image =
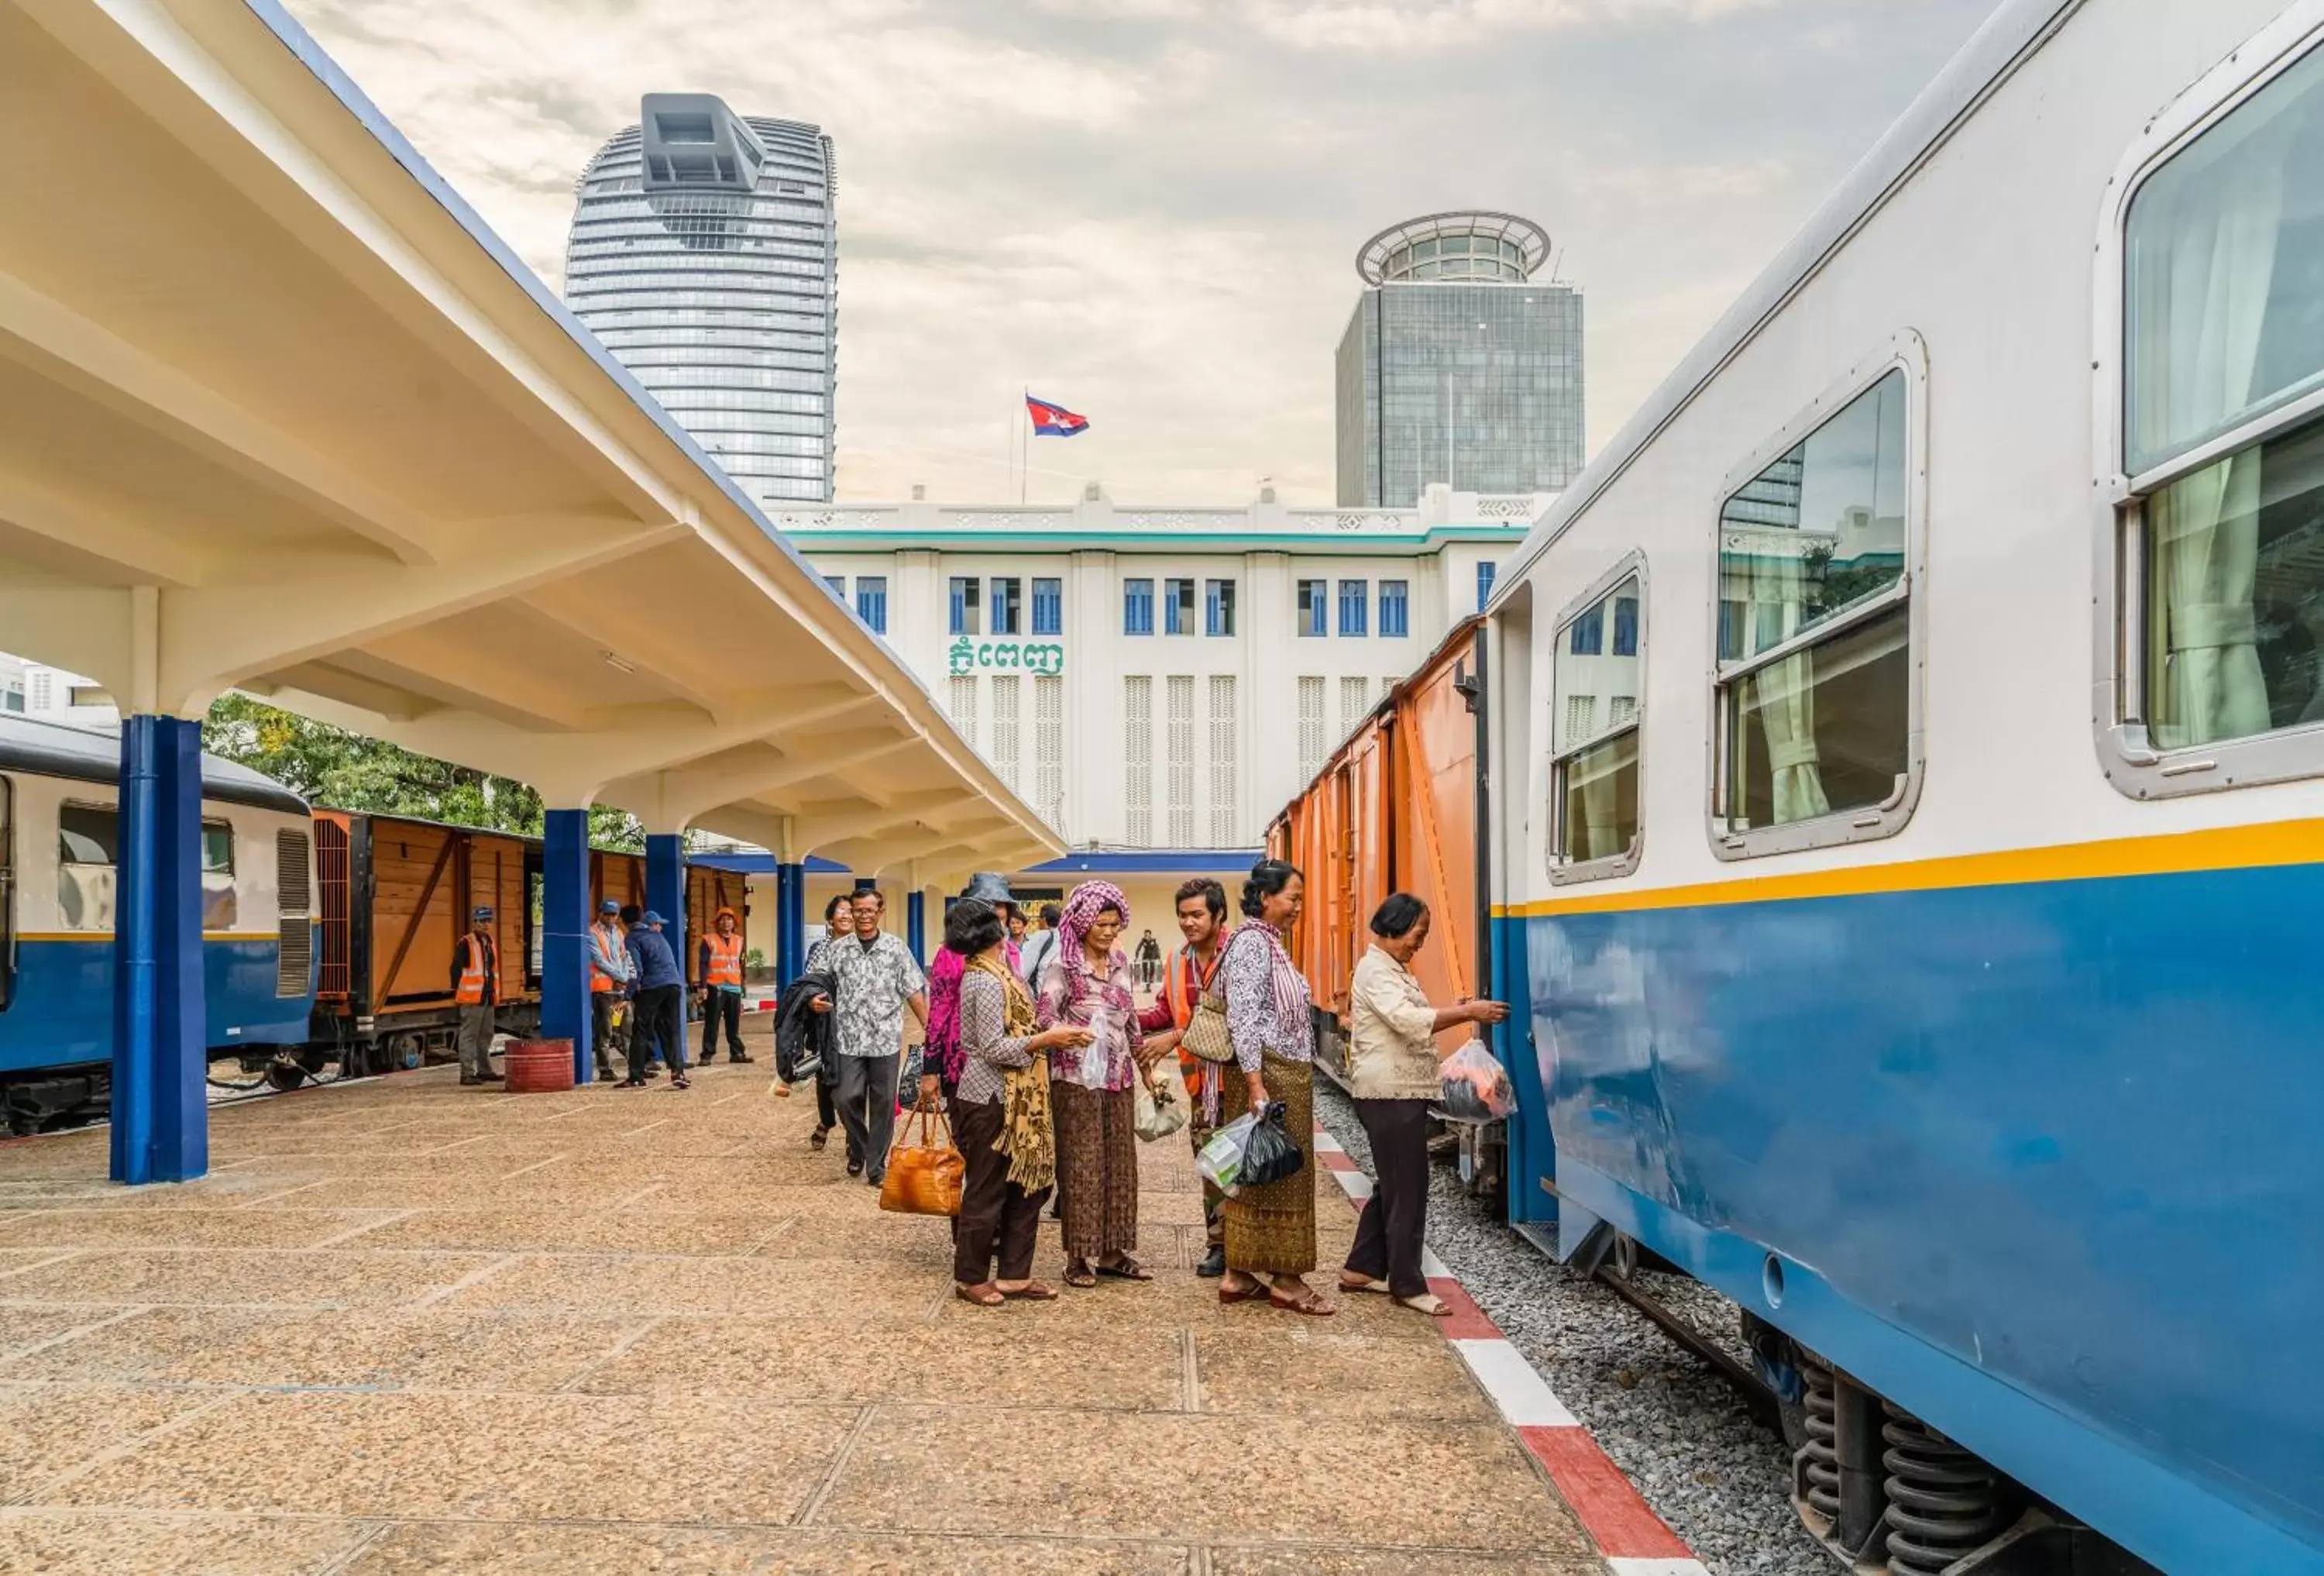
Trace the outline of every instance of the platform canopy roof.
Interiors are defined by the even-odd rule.
[[[910,673],[272,0],[0,0],[0,646],[99,678],[125,710],[197,716],[226,688],[538,787],[551,806],[608,801],[664,832],[696,824],[798,858],[814,851],[865,871],[919,867],[924,880],[1035,862],[1063,852],[1058,837],[955,733]]]

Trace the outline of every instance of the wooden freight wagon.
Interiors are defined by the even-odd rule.
[[[317,843],[318,970],[312,1036],[319,1045],[337,1047],[346,1072],[359,1074],[416,1066],[430,1056],[451,1055],[458,1022],[453,976],[454,948],[475,905],[490,904],[501,963],[496,996],[498,1027],[506,1033],[532,1034],[540,1018],[535,897],[542,867],[540,841],[521,835],[388,816],[318,809],[314,816]]]
[[[1487,866],[1479,760],[1483,728],[1481,620],[1471,619],[1456,627],[1413,675],[1395,687],[1268,828],[1268,853],[1298,865],[1307,879],[1307,902],[1290,945],[1319,1011],[1319,1052],[1329,1070],[1343,1074],[1348,991],[1355,963],[1370,942],[1369,920],[1379,903],[1393,891],[1408,890],[1430,905],[1432,937],[1415,962],[1414,972],[1434,1001],[1490,992],[1489,967],[1479,871]]]
[[[689,862],[686,868],[686,932],[683,938],[672,937],[679,945],[680,964],[690,985],[700,982],[696,944],[707,934],[720,908],[733,908],[740,922],[747,917],[746,877],[742,873]],[[607,897],[623,906],[647,907],[645,858],[641,853],[599,850],[592,853],[592,907]]]

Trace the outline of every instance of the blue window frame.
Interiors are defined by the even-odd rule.
[[[1013,636],[1021,634],[1023,615],[1022,582],[1018,576],[994,577],[991,588],[991,633]]]
[[[1208,636],[1215,638],[1231,638],[1235,632],[1236,582],[1231,579],[1213,579],[1206,583],[1205,609],[1205,630]]]
[[[1616,598],[1611,654],[1615,656],[1636,656],[1637,652],[1638,600],[1632,596]]]
[[[1490,561],[1482,561],[1477,567],[1477,611],[1481,613],[1489,599],[1498,576],[1498,563]]]
[[[1302,579],[1297,584],[1297,610],[1296,634],[1301,637],[1323,637],[1328,635],[1328,582],[1321,579]]]
[[[1190,578],[1172,578],[1164,580],[1164,633],[1167,635],[1192,635],[1194,631],[1194,581]]]
[[[1408,583],[1403,580],[1382,580],[1379,587],[1379,633],[1383,638],[1403,638],[1408,635]]]
[[[1127,636],[1148,636],[1154,633],[1154,581],[1150,578],[1130,578],[1123,581],[1123,633]]]
[[[1360,579],[1340,581],[1338,594],[1338,633],[1343,637],[1362,637],[1367,635],[1369,620],[1369,582]]]
[[[981,616],[981,583],[976,577],[950,577],[949,615],[949,632],[954,635],[977,635],[982,633]]]
[[[1056,636],[1062,634],[1062,579],[1035,577],[1032,582],[1032,616],[1031,633],[1037,636]]]
[[[1595,656],[1602,654],[1604,643],[1604,605],[1601,601],[1576,618],[1570,627],[1569,650],[1571,654],[1578,656]]]
[[[855,605],[858,617],[876,633],[887,633],[887,581],[884,576],[859,576],[856,580]]]

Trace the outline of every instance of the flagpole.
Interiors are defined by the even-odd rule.
[[[1029,464],[1029,439],[1031,422],[1029,412],[1029,385],[1021,390],[1020,412],[1024,420],[1019,436],[1020,464],[1019,468],[1020,493],[1020,508],[1027,502],[1028,481],[1027,467]]]

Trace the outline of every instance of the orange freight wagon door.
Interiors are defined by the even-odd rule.
[[[1457,685],[1471,648],[1465,643],[1443,652],[1437,664],[1410,686],[1397,705],[1400,746],[1397,872],[1400,883],[1430,905],[1432,941],[1416,957],[1413,971],[1433,1000],[1449,1001],[1475,992],[1480,958],[1476,916],[1476,721]]]

